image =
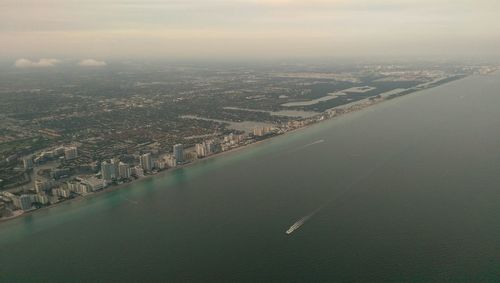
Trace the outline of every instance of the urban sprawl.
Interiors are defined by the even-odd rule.
[[[480,66],[455,66],[438,69],[432,68],[419,69],[390,65],[385,66],[353,67],[347,71],[333,72],[322,67],[302,69],[298,67],[275,70],[233,69],[208,72],[204,69],[175,68],[164,72],[155,69],[146,75],[134,69],[128,69],[104,81],[90,73],[73,75],[74,82],[58,80],[46,85],[29,88],[11,83],[0,89],[1,110],[0,145],[0,219],[10,219],[35,210],[132,182],[163,171],[185,166],[201,159],[242,147],[391,99],[448,82],[472,74],[482,74],[494,71],[496,67]],[[158,78],[158,73],[174,74],[176,78],[170,81]],[[119,88],[120,94],[112,93]]]

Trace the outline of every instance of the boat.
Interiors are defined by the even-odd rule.
[[[309,217],[310,216],[307,216],[302,218],[296,222],[291,226],[289,228],[285,233],[288,235],[289,235],[302,226]]]
[[[289,228],[285,233],[288,235],[292,234],[294,231],[298,229],[308,220],[325,206],[326,205],[323,205],[321,206],[309,214],[301,218],[297,221],[291,226]]]

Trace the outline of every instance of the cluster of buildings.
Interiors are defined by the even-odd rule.
[[[50,159],[59,158],[63,158],[66,160],[72,160],[78,158],[78,151],[76,146],[61,146],[51,150],[43,151],[36,155],[23,158],[23,164],[25,169],[29,169],[33,167],[33,163],[39,163]]]
[[[146,152],[136,156],[135,162],[131,162],[129,157],[122,160],[118,158],[106,159],[99,163],[92,169],[95,173],[73,177],[68,168],[52,168],[50,172],[50,179],[37,179],[34,183],[34,188],[20,195],[5,192],[0,195],[0,217],[7,215],[6,211],[28,211],[43,206],[52,204],[81,195],[92,193],[103,189],[113,183],[127,182],[168,168],[172,168],[189,162],[197,158],[203,158],[220,152],[229,150],[243,145],[252,143],[256,139],[279,133],[279,129],[272,127],[256,127],[250,135],[237,134],[231,133],[220,138],[206,140],[195,145],[194,151],[185,151],[183,144],[174,144],[171,153],[161,155],[156,152]],[[24,169],[33,169],[37,163],[52,159],[71,160],[78,158],[77,146],[62,146],[47,151],[43,151],[34,156],[27,157],[22,160]]]
[[[253,135],[256,137],[262,137],[267,135],[273,132],[276,129],[273,127],[267,127],[262,126],[264,127],[255,127],[253,131]]]
[[[195,145],[195,149],[197,157],[199,158],[203,158],[214,154],[219,152],[223,150],[222,148],[222,144],[216,140],[212,139],[211,140],[207,140]],[[229,138],[224,140],[229,141]]]
[[[83,195],[103,189],[107,184],[94,176],[88,176],[86,177],[77,177],[73,180],[62,182],[57,182],[53,180],[37,180],[35,183],[35,188],[29,193],[25,193],[18,195],[5,191],[0,193],[0,217],[7,217],[13,214],[15,210],[29,211],[39,207],[57,203],[62,200],[72,198],[76,195]]]
[[[0,198],[2,205],[2,211],[0,211],[0,214],[7,216],[15,209],[27,210],[31,209],[32,204],[36,199],[36,195],[31,195],[25,194],[18,196],[8,192],[0,192]]]
[[[95,174],[78,176],[71,179],[71,172],[66,168],[55,168],[50,171],[50,179],[37,179],[29,193],[18,195],[6,192],[0,193],[0,217],[7,215],[11,212],[16,210],[27,211],[38,207],[52,204],[81,195],[92,193],[103,189],[113,183],[127,182],[168,168],[172,168],[187,163],[196,158],[202,158],[248,144],[269,136],[279,134],[317,122],[328,117],[318,116],[300,120],[292,121],[279,127],[255,127],[249,135],[231,133],[220,138],[206,140],[195,145],[194,152],[186,152],[182,144],[175,144],[172,149],[172,153],[161,155],[156,152],[145,152],[136,157],[136,162],[129,162],[115,158],[104,160],[93,169],[99,171]],[[78,149],[74,146],[61,146],[48,151],[44,151],[33,157],[27,157],[22,160],[25,169],[32,169],[38,162],[58,158],[62,160],[72,160],[78,158]],[[334,112],[324,115],[335,116]]]
[[[67,168],[53,168],[50,173],[50,179],[37,179],[34,183],[34,188],[20,195],[4,192],[0,194],[0,217],[12,214],[5,212],[28,211],[43,206],[52,204],[81,195],[85,195],[101,190],[114,183],[127,182],[168,168],[172,168],[189,162],[197,158],[203,158],[224,151],[255,142],[256,139],[280,133],[282,128],[270,127],[255,127],[250,135],[237,134],[231,133],[220,138],[210,139],[196,144],[193,151],[186,152],[182,144],[175,144],[172,149],[172,153],[162,155],[157,152],[146,152],[136,156],[135,162],[127,162],[127,157],[123,160],[116,158],[107,159],[97,164],[95,173],[73,177]],[[72,160],[78,158],[78,150],[74,145],[65,147],[58,147],[48,151],[41,152],[35,156],[29,157],[22,160],[25,169],[31,169],[39,162],[58,158],[62,160]],[[287,125],[284,127],[296,127],[305,125],[301,123],[300,125],[296,124]]]
[[[120,161],[114,157],[112,160],[106,161],[101,162],[101,169],[100,171],[101,175],[101,179],[106,183],[110,183],[114,180],[123,180],[130,179],[132,175],[132,169],[128,164]]]
[[[164,155],[157,158],[154,158],[151,152],[144,153],[139,156],[139,164],[135,165],[131,165],[125,162],[123,162],[115,158],[101,162],[101,169],[100,171],[101,179],[106,186],[114,181],[129,181],[132,177],[139,178],[147,174],[163,170],[167,168],[172,168],[185,162],[185,152],[182,144],[177,144],[173,146],[173,153]]]
[[[206,140],[201,143],[195,145],[195,149],[197,158],[202,158],[221,152],[225,151],[247,144],[251,143],[252,141],[250,137],[242,134],[237,134],[231,133],[225,136],[221,139],[214,139]]]

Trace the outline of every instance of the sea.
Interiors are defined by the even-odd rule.
[[[0,282],[500,282],[500,72],[488,75],[476,75],[389,101],[355,112],[218,157],[207,159],[188,167],[176,169],[113,191],[66,203],[0,224]],[[289,234],[284,233],[298,221],[300,226]]]

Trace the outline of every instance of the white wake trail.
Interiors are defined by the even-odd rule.
[[[322,206],[313,211],[307,215],[301,218],[294,223],[289,228],[285,233],[288,235],[292,234],[292,233],[298,229],[303,225],[304,225],[306,221],[310,219],[312,217],[323,208],[326,204]]]
[[[368,178],[374,174],[378,169],[382,167],[389,162],[394,158],[406,150],[410,147],[405,147],[402,151],[397,152],[385,159],[384,159],[377,163],[371,168],[363,174],[346,186],[344,191],[338,196],[328,200],[319,207],[307,215],[301,218],[294,223],[285,233],[289,235],[301,227],[307,221],[326,206],[334,201],[339,200],[342,198],[346,197],[350,194],[351,195],[361,192],[360,191],[356,192],[352,192],[351,189],[352,188],[364,180]],[[318,141],[309,144],[305,146],[307,146],[320,142]]]
[[[302,149],[307,148],[311,146],[325,142],[324,138],[319,140],[315,141],[299,147],[291,150],[290,152],[294,152]]]

